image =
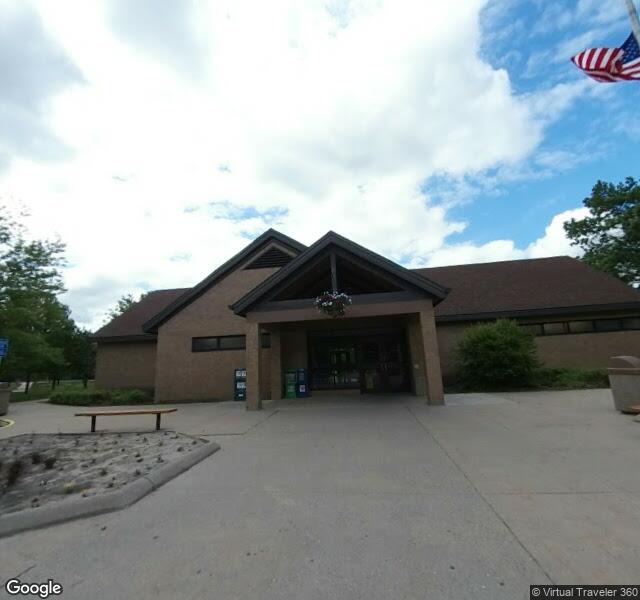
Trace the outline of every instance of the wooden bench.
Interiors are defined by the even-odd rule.
[[[153,409],[122,410],[116,411],[106,411],[102,410],[98,411],[88,411],[79,413],[75,413],[75,416],[91,417],[91,432],[95,432],[96,428],[96,418],[99,416],[112,416],[139,415],[152,414],[156,415],[156,430],[160,430],[161,416],[163,414],[176,412],[177,408],[157,408]]]
[[[624,412],[628,413],[626,414],[631,414],[640,415],[640,405],[637,405],[633,406],[629,406]]]

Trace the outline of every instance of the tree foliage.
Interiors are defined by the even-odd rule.
[[[64,244],[58,240],[27,240],[23,227],[10,218],[5,209],[0,206],[0,337],[6,337],[10,339],[9,351],[0,368],[0,378],[30,380],[37,375],[46,375],[54,381],[69,375],[83,377],[92,371],[93,350],[89,351],[87,333],[79,329],[71,319],[68,307],[58,300],[58,295],[65,291],[60,270],[64,263]]]
[[[595,268],[609,273],[634,286],[640,286],[640,183],[629,176],[625,181],[616,185],[608,182],[598,181],[592,190],[591,196],[584,200],[584,204],[589,210],[589,216],[579,220],[573,219],[564,225],[565,230],[574,245],[578,245],[584,251],[583,260]]]
[[[499,320],[491,323],[474,325],[466,330],[456,349],[457,374],[459,381],[465,388],[479,390],[493,390],[511,387],[525,387],[530,384],[539,364],[536,352],[534,336],[521,328],[515,321]]]
[[[133,294],[128,294],[124,295],[118,300],[116,304],[113,308],[109,310],[106,316],[106,322],[108,322],[119,316],[134,305],[144,298],[147,295],[143,293],[136,299]]]

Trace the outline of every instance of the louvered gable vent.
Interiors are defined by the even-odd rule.
[[[292,261],[294,257],[286,253],[274,246],[271,247],[248,264],[244,269],[256,269],[281,267]]]

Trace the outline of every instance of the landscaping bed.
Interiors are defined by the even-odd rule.
[[[153,397],[149,392],[138,389],[131,389],[111,390],[89,389],[86,390],[76,389],[74,390],[62,390],[53,392],[49,398],[49,403],[53,404],[77,406],[111,406],[153,404]]]
[[[0,516],[0,523],[7,515],[21,511],[42,511],[47,507],[75,500],[90,503],[92,498],[113,494],[142,479],[148,478],[149,487],[140,497],[161,483],[156,476],[156,472],[165,471],[174,463],[185,463],[185,468],[171,470],[171,478],[218,448],[213,442],[173,432],[160,431],[148,433],[43,434],[24,434],[0,440]],[[110,508],[102,501],[100,512],[121,507],[122,502]]]
[[[40,400],[47,399],[54,393],[60,392],[75,391],[81,392],[85,390],[90,390],[94,389],[94,381],[88,381],[86,389],[81,381],[63,381],[54,388],[50,382],[40,381],[31,383],[28,392],[12,390],[10,400],[13,403],[34,400]]]
[[[11,403],[33,400],[47,400],[52,404],[79,406],[104,406],[141,405],[153,403],[152,391],[139,389],[119,389],[107,390],[95,388],[94,382],[89,382],[86,388],[80,381],[65,381],[53,388],[48,382],[37,382],[32,384],[28,392],[11,391]]]

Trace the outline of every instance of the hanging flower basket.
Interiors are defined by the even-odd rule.
[[[336,292],[324,292],[316,298],[314,304],[318,310],[332,317],[337,317],[344,316],[346,307],[352,304],[352,300],[350,296],[344,293]]]

